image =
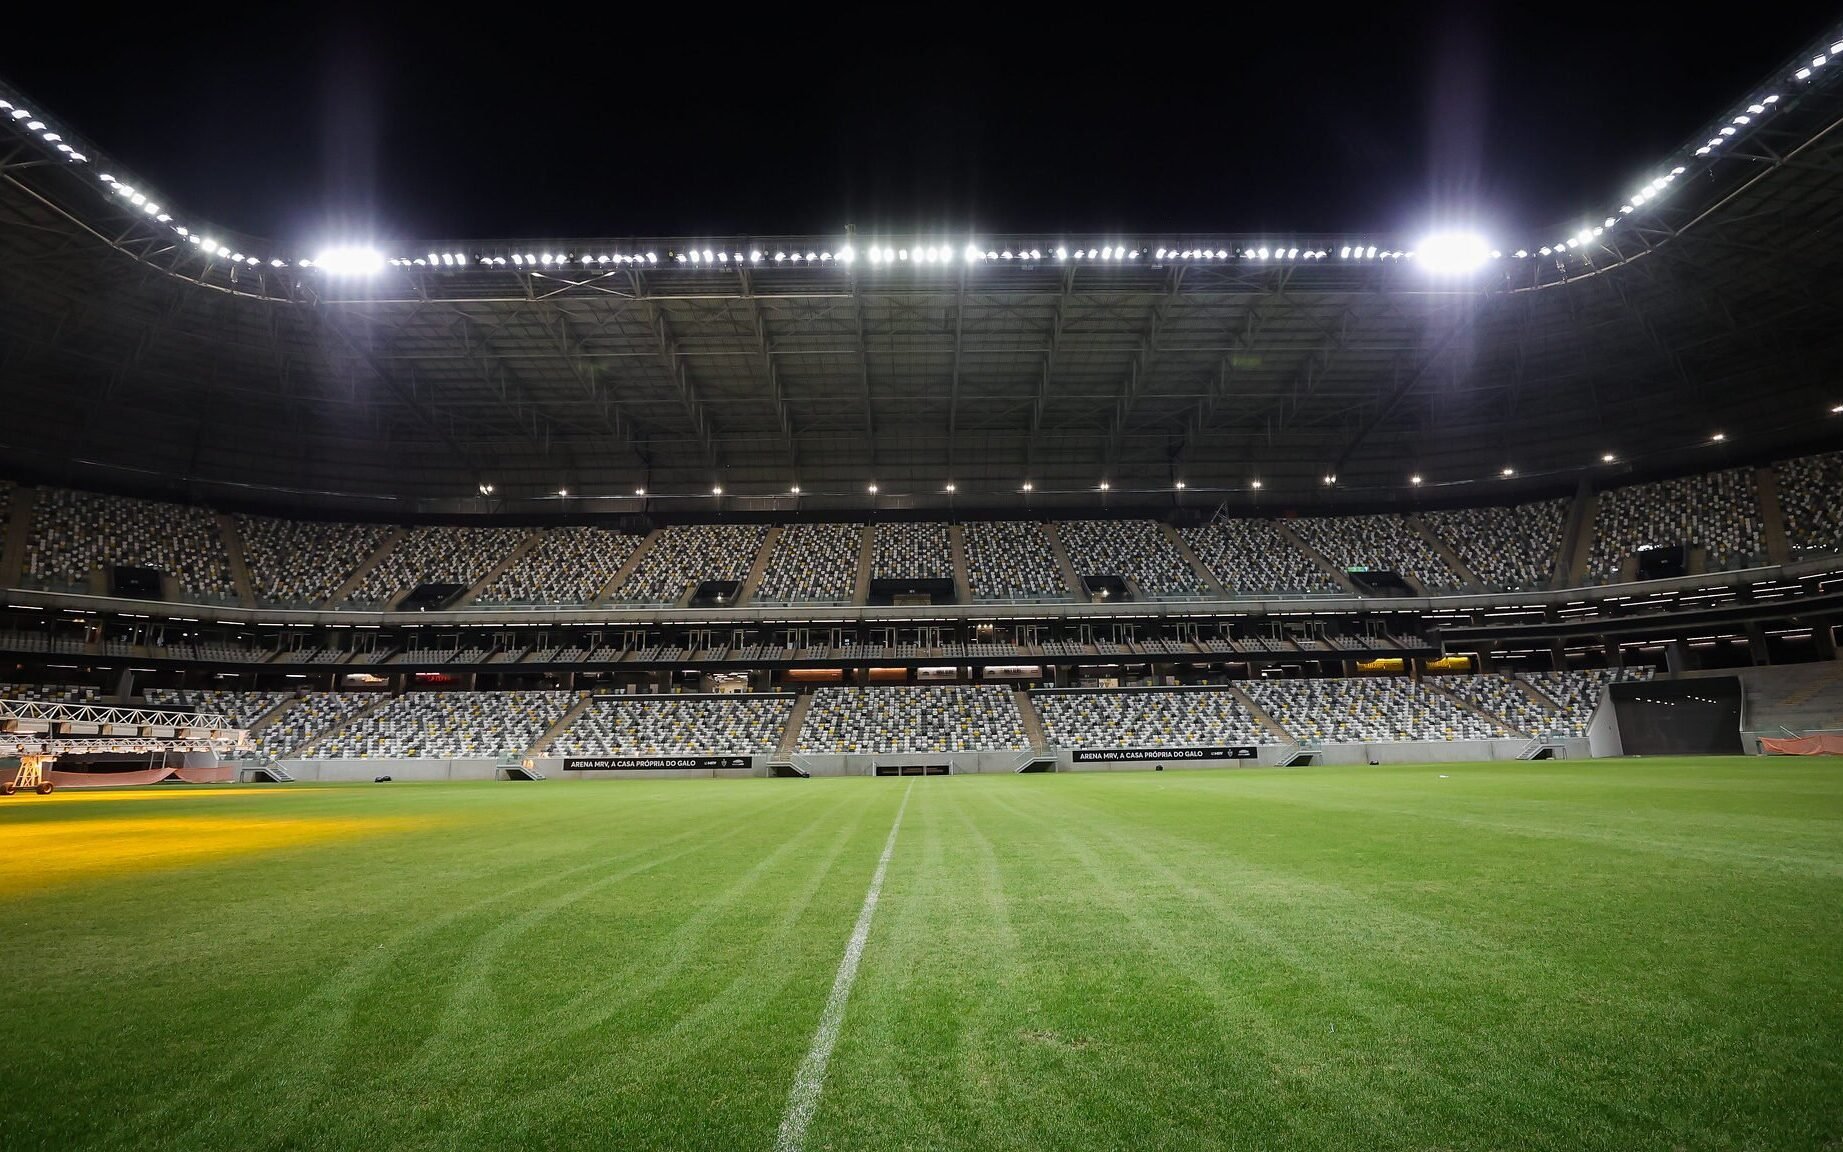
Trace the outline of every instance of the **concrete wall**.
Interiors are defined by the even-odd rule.
[[[1324,744],[1317,762],[1328,764],[1442,763],[1514,760],[1528,741],[1519,738],[1494,740]],[[299,781],[368,781],[381,774],[397,780],[493,780],[497,759],[411,760],[305,760],[280,762]],[[873,776],[878,766],[949,764],[952,774],[1016,772],[1022,754],[1019,750],[989,752],[927,753],[866,755],[801,755],[798,764],[814,776]],[[535,768],[551,778],[615,780],[626,779],[729,779],[767,776],[770,756],[753,756],[749,769],[681,770],[565,771],[561,757],[536,757]],[[1292,750],[1288,745],[1263,745],[1254,760],[1164,761],[1166,769],[1275,767]],[[1156,761],[1074,763],[1070,750],[1054,750],[1057,771],[1150,771]],[[1585,758],[1598,754],[1590,750],[1590,739],[1559,740],[1561,758]],[[1609,718],[1613,710],[1603,707],[1600,713]]]
[[[494,758],[469,758],[465,759],[311,759],[278,761],[280,766],[300,781],[372,781],[376,776],[389,775],[395,780],[490,780],[499,761]]]

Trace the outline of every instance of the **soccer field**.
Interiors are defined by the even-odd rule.
[[[930,778],[335,786],[65,793],[0,801],[0,1148],[490,1148],[933,1149],[1837,1148],[1843,1127],[1843,764],[1749,759]],[[809,1126],[788,1125],[790,1095],[813,1102]],[[839,977],[854,932],[867,924],[860,963]],[[865,897],[892,842],[872,916]]]

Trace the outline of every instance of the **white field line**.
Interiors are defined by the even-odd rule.
[[[867,940],[885,874],[894,849],[904,810],[915,783],[911,780],[898,809],[843,956],[811,1046],[795,1076],[775,1145],[776,1152],[799,1152],[820,1098],[830,1058],[840,1031],[850,993]]]

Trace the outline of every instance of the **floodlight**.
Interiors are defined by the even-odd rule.
[[[384,260],[374,248],[355,246],[343,246],[324,250],[315,257],[314,265],[336,276],[374,275],[384,267]],[[212,243],[208,238],[203,244],[208,249],[212,247]]]
[[[1453,232],[1435,234],[1421,241],[1417,248],[1419,265],[1431,274],[1446,276],[1470,274],[1490,260],[1491,245],[1476,233]]]

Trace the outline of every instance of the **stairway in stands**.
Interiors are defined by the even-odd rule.
[[[343,604],[362,583],[372,570],[401,543],[407,534],[407,529],[399,527],[392,530],[373,553],[349,575],[345,581],[335,590],[322,607],[335,608]]]
[[[854,588],[851,602],[855,605],[864,605],[868,603],[870,583],[874,575],[874,540],[877,526],[872,523],[866,525],[860,535],[860,549],[854,579]]]
[[[523,754],[527,758],[545,755],[556,739],[574,723],[592,703],[592,694],[584,692],[559,719],[543,732]]]
[[[226,554],[233,583],[241,606],[247,608],[255,608],[258,603],[249,571],[242,539],[234,518],[227,513],[216,513],[215,518]]]
[[[1071,595],[1078,602],[1085,602],[1088,597],[1074,568],[1060,534],[1058,525],[1052,522],[1047,522],[1042,525],[1044,533],[1050,544],[1053,557]]]
[[[1275,526],[1278,532],[1327,575],[1344,591],[1354,596],[1359,594],[1349,575],[1334,565],[1283,522],[1275,520]]]
[[[1049,742],[1040,715],[1026,690],[1017,687],[1014,691],[1014,700],[1019,712],[1024,732],[1029,740],[1031,749],[1038,752],[1048,750]]]
[[[643,539],[594,599],[595,604],[607,604],[614,600],[616,592],[629,578],[661,536],[664,529],[654,528]]]
[[[547,534],[542,529],[528,532],[520,542],[488,570],[455,601],[449,607],[460,608],[471,604],[502,575],[531,551],[540,545]]]
[[[813,699],[813,693],[804,692],[797,695],[775,752],[775,759],[785,759],[793,754],[797,746],[800,731]]]
[[[736,603],[740,605],[752,603],[755,595],[767,573],[770,560],[786,528],[775,524],[767,529],[738,591]]]
[[[1484,590],[1483,582],[1477,574],[1451,546],[1428,524],[1421,517],[1412,515],[1405,518],[1409,528],[1434,550],[1454,574],[1464,581],[1466,591],[1480,592]]]
[[[1289,743],[1295,742],[1293,736],[1283,727],[1248,693],[1237,685],[1229,684],[1227,689],[1240,703],[1267,730],[1279,740]]]
[[[1159,526],[1169,542],[1209,593],[1219,598],[1228,598],[1228,593],[1212,571],[1204,564],[1178,530],[1170,524],[1161,522]]]

